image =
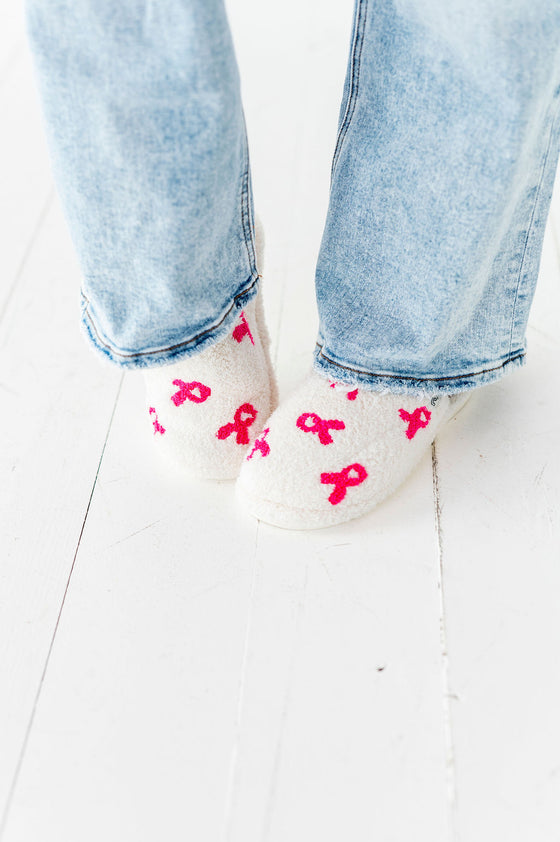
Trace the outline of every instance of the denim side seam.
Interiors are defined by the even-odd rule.
[[[252,209],[252,190],[248,141],[245,117],[243,110],[242,115],[244,131],[243,166],[243,172],[241,180],[241,221],[245,245],[247,252],[250,272],[253,277],[257,276],[258,268],[256,265],[256,250],[254,238],[254,223]]]
[[[371,391],[401,394],[425,394],[426,392],[436,394],[452,394],[471,390],[498,380],[505,374],[525,364],[526,352],[524,348],[500,362],[488,363],[486,367],[476,371],[440,377],[417,377],[399,374],[377,373],[368,371],[336,362],[324,352],[324,346],[317,343],[314,356],[314,368],[318,373],[335,378],[341,377],[343,382],[353,385],[361,386]]]
[[[234,295],[232,302],[216,323],[186,340],[166,347],[132,352],[114,347],[102,334],[98,328],[90,311],[91,305],[85,293],[81,290],[82,308],[81,325],[94,348],[116,365],[127,368],[143,368],[169,364],[184,356],[188,356],[201,351],[225,337],[237,318],[237,312],[249,303],[258,293],[260,277],[251,276],[244,288]]]
[[[517,307],[527,252],[530,239],[534,226],[536,212],[541,196],[543,183],[551,150],[554,131],[560,111],[560,87],[556,91],[556,107],[551,116],[549,135],[541,166],[540,176],[532,209],[529,223],[522,252],[512,310],[509,350],[510,355],[512,350],[514,330],[516,326],[516,317]]]
[[[342,146],[355,111],[359,87],[359,75],[367,14],[368,0],[357,0],[349,66],[350,72],[346,107],[340,123],[331,169],[331,180],[341,153]]]

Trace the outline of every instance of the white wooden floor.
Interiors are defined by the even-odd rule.
[[[0,12],[0,526],[0,839],[4,842],[444,842],[560,842],[560,192],[555,199],[529,335],[530,359],[526,369],[478,393],[399,494],[362,521],[314,533],[289,533],[259,524],[235,509],[231,484],[182,484],[167,477],[144,448],[141,381],[99,362],[87,348],[78,328],[78,269],[52,188],[23,32],[20,2],[3,3]],[[312,274],[323,224],[352,12],[352,0],[230,0],[230,14],[239,53],[252,151],[256,204],[268,233],[266,299],[282,391],[290,389],[309,366],[316,325]]]

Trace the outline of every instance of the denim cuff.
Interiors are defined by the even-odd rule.
[[[453,394],[470,390],[493,382],[526,363],[526,348],[521,349],[502,360],[489,362],[481,368],[480,366],[457,374],[441,376],[431,373],[424,376],[414,376],[403,373],[379,372],[366,371],[340,362],[335,362],[322,345],[316,344],[313,367],[319,373],[333,380],[361,387],[368,390],[382,393],[435,395],[444,394]]]
[[[172,345],[133,351],[116,347],[102,332],[92,310],[91,304],[83,292],[81,293],[82,305],[81,325],[91,345],[106,359],[120,367],[132,369],[154,367],[169,364],[183,357],[198,353],[224,338],[233,327],[241,310],[256,296],[259,290],[259,277],[255,278],[251,277],[244,286],[233,298],[231,302],[212,324],[192,336],[180,340]]]

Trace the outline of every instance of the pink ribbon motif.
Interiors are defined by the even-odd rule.
[[[155,416],[155,420],[152,422],[154,427],[154,434],[159,433],[163,435],[165,433],[165,429],[159,422],[156,411],[154,407],[149,407],[149,413],[151,416],[152,412]]]
[[[431,416],[431,412],[424,406],[415,409],[413,413],[409,413],[403,409],[399,409],[399,415],[402,420],[408,423],[408,427],[406,431],[406,435],[409,440],[413,439],[417,431],[428,426]]]
[[[260,451],[262,457],[268,456],[270,452],[270,446],[265,440],[267,436],[270,431],[270,428],[265,428],[261,434],[260,437],[255,440],[253,449],[247,457],[247,461],[251,459],[257,451]]]
[[[329,432],[329,429],[341,430],[346,428],[344,422],[336,419],[331,420],[321,419],[316,413],[303,413],[297,420],[296,424],[298,428],[304,432],[308,432],[317,433],[319,440],[323,445],[327,445],[333,442],[333,439]],[[310,418],[313,422],[310,427],[307,422]]]
[[[241,343],[244,337],[248,335],[252,344],[255,345],[254,340],[245,316],[242,310],[240,317],[241,323],[236,326],[232,334],[234,339],[239,343]]]
[[[173,385],[178,386],[179,390],[170,398],[177,407],[183,404],[186,400],[199,404],[205,402],[211,394],[211,388],[199,382],[195,381],[187,383],[179,379],[173,381]]]
[[[221,427],[218,431],[216,435],[221,440],[228,438],[234,432],[236,432],[236,443],[245,445],[249,443],[249,439],[248,428],[255,422],[258,412],[250,403],[245,403],[236,410],[233,421]]]
[[[339,472],[325,473],[321,473],[321,484],[334,484],[335,486],[328,499],[332,505],[336,505],[342,501],[345,497],[347,488],[359,485],[364,482],[368,475],[366,469],[357,463],[348,466]]]
[[[354,401],[357,397],[359,390],[358,388],[355,389],[348,392],[347,393],[347,399],[351,401]],[[336,388],[337,384],[337,381],[329,381],[329,384],[330,388]]]

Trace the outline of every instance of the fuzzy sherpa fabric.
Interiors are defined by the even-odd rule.
[[[169,365],[146,370],[144,376],[146,391],[146,415],[151,425],[151,435],[160,453],[182,471],[190,475],[211,479],[229,479],[237,476],[242,462],[275,406],[276,388],[268,351],[268,341],[259,293],[240,313],[236,324],[229,335],[206,350]]]
[[[249,512],[263,521],[283,528],[308,529],[329,526],[355,518],[367,512],[395,490],[406,478],[427,450],[441,426],[465,404],[468,394],[439,397],[381,394],[333,382],[312,373],[293,394],[268,420],[261,434],[247,454],[236,487],[237,498]]]

